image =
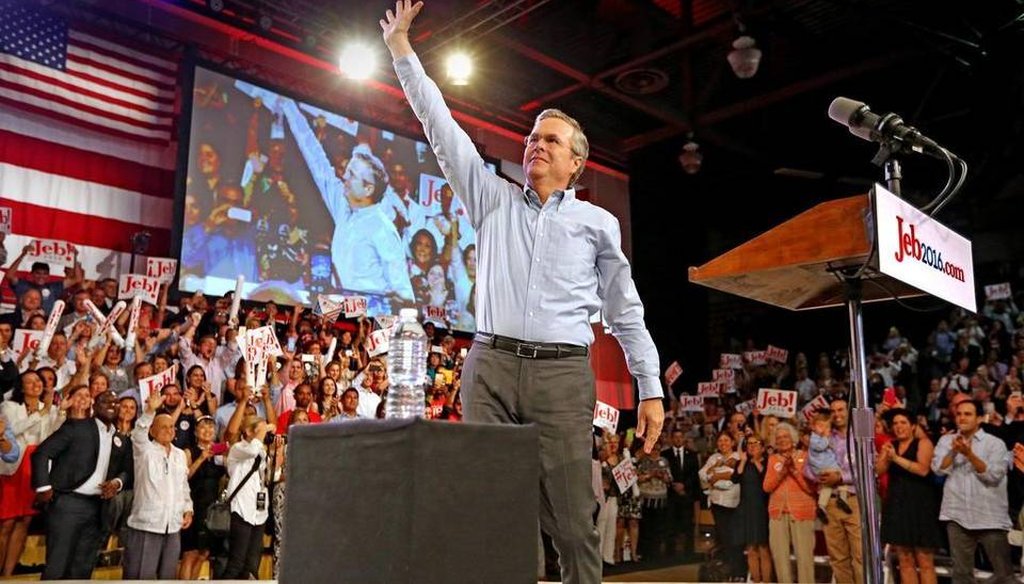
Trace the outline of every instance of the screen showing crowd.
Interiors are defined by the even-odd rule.
[[[184,291],[219,295],[235,288],[237,276],[244,276],[243,299],[309,305],[321,294],[365,295],[370,316],[395,313],[403,306],[442,307],[452,329],[475,331],[473,298],[476,263],[476,236],[460,200],[447,184],[429,146],[248,82],[197,66],[192,111],[181,248],[179,288]]]

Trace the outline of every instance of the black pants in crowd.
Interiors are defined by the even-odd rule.
[[[737,518],[736,509],[712,504],[711,509],[715,524],[715,533],[719,556],[726,564],[732,577],[745,575],[747,570],[743,547],[734,543],[734,532]]]
[[[48,510],[47,522],[46,563],[42,576],[43,580],[67,579],[90,580],[101,545],[100,536],[101,498],[86,496],[71,493],[61,493],[56,495]]]
[[[259,566],[263,549],[263,540],[266,524],[254,525],[249,524],[236,513],[232,513],[229,540],[228,563],[222,579],[246,579],[250,578],[258,579]]]

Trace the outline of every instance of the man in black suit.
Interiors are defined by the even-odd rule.
[[[129,487],[133,474],[131,442],[115,436],[118,397],[111,391],[96,396],[94,405],[87,385],[80,385],[70,391],[68,417],[58,430],[40,444],[32,457],[32,484],[36,491],[36,502],[40,505],[49,504],[47,526],[46,565],[42,576],[43,580],[56,579],[90,579],[102,543],[100,539],[101,514],[103,502],[115,496],[121,489]]]
[[[668,557],[676,553],[676,546],[679,539],[684,539],[682,553],[689,553],[693,550],[694,519],[694,502],[698,500],[700,493],[698,472],[700,465],[697,452],[685,447],[685,435],[681,429],[674,429],[670,436],[671,447],[664,449],[660,455],[668,461],[672,480],[668,492],[668,525],[666,543]]]

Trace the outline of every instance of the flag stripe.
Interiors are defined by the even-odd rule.
[[[69,45],[67,59],[67,69],[72,70],[82,71],[98,75],[115,75],[123,79],[152,86],[154,91],[173,92],[175,82],[175,78],[162,75],[149,75],[141,69],[79,49]]]
[[[150,243],[153,249],[168,249],[170,241],[170,228],[157,228],[106,218],[100,218],[92,215],[86,216],[74,212],[35,205],[18,201],[5,201],[5,205],[10,206],[12,210],[12,231],[26,237],[42,239],[58,239],[93,247],[117,250],[128,250],[129,238],[131,234],[141,230],[149,232],[152,236]]]
[[[150,86],[133,82],[129,85],[116,82],[117,76],[107,74],[101,77],[75,70],[70,70],[67,74],[78,81],[78,85],[85,86],[91,84],[106,91],[113,90],[122,95],[122,99],[129,100],[134,98],[137,103],[147,104],[150,108],[161,113],[172,113],[175,101],[173,92],[155,92]]]
[[[168,75],[175,76],[178,69],[177,60],[168,60],[149,53],[144,53],[114,42],[109,41],[91,34],[86,33],[80,30],[69,29],[68,34],[69,40],[80,45],[89,45],[102,48],[125,59],[133,61],[142,67],[147,67],[151,69],[159,69]]]
[[[44,67],[25,62],[28,67],[21,67],[4,59],[0,59],[0,79],[14,86],[19,86],[44,94],[49,94],[71,103],[79,103],[96,111],[110,110],[112,116],[119,116],[125,119],[158,127],[171,127],[171,117],[153,115],[153,103],[143,103],[136,97],[126,95],[112,88],[104,88],[88,82],[69,81],[57,75],[49,75]],[[126,101],[120,98],[127,98],[132,101]]]
[[[118,188],[38,171],[0,162],[0,174],[3,178],[1,197],[11,200],[86,215],[155,227],[170,228],[172,224],[173,201]]]
[[[53,115],[69,122],[92,127],[122,138],[143,139],[166,142],[170,140],[170,130],[157,130],[141,128],[110,119],[104,116],[81,111],[80,109],[27,93],[4,87],[5,83],[0,83],[0,98],[4,98],[8,103],[36,111],[49,111]]]
[[[10,165],[42,172],[142,193],[164,199],[174,199],[174,171],[157,169],[141,164],[117,159],[100,153],[23,135],[0,129],[0,159]]]
[[[73,144],[85,151],[97,153],[111,158],[115,166],[123,160],[144,166],[153,167],[155,171],[164,170],[172,171],[176,168],[177,148],[176,143],[164,144],[146,144],[136,141],[112,140],[107,132],[80,128],[54,122],[49,113],[30,113],[19,107],[11,107],[0,103],[0,127],[11,132],[24,136],[34,137],[38,136],[57,144]]]

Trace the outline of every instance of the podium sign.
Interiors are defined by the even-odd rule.
[[[882,273],[972,312],[977,312],[971,242],[879,185],[875,185],[873,198],[878,248],[879,269]]]

